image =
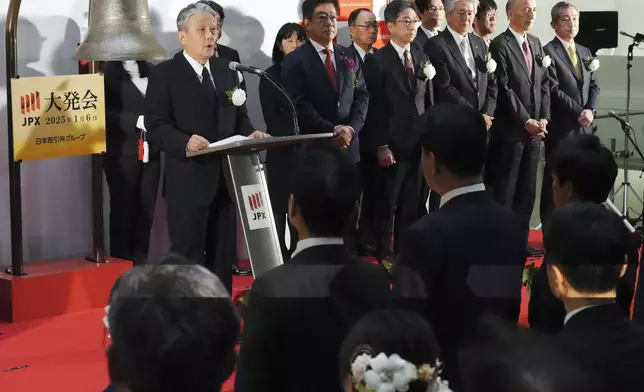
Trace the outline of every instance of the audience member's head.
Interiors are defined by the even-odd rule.
[[[480,37],[488,36],[495,33],[496,27],[498,6],[494,0],[481,0],[478,5],[473,25],[474,30]]]
[[[579,200],[597,203],[602,203],[607,199],[616,179],[618,170],[615,160],[609,149],[602,145],[598,137],[591,135],[581,135],[564,139],[557,147],[551,159],[552,176],[553,180],[552,184],[555,206],[559,207],[570,202]]]
[[[440,26],[445,15],[445,10],[443,0],[415,0],[414,2],[417,8],[420,19],[423,27],[433,32],[436,32]]]
[[[607,298],[615,298],[618,279],[625,273],[627,256],[633,245],[632,236],[618,215],[608,209],[603,205],[590,202],[575,202],[556,209],[551,217],[549,227],[544,240],[548,265],[548,278],[553,294],[561,300],[568,311],[587,305],[597,300],[603,300]]]
[[[340,376],[345,392],[357,391],[356,384],[363,384],[375,374],[365,375],[365,379],[361,381],[361,375],[367,370],[378,370],[376,365],[369,367],[366,355],[374,359],[381,353],[388,357],[396,354],[403,360],[408,362],[417,368],[426,365],[436,368],[436,364],[439,359],[439,347],[434,335],[432,329],[425,319],[411,311],[393,310],[379,310],[371,312],[358,321],[345,338],[340,350]],[[438,382],[434,380],[419,380],[409,382],[410,392],[434,390],[428,388],[428,384]],[[440,371],[434,373],[435,379]]]
[[[445,0],[445,8],[447,24],[451,29],[462,36],[465,36],[469,31],[473,23],[477,5],[477,0]]]
[[[112,343],[107,352],[110,381],[118,390],[136,392],[217,391],[234,370],[236,358],[235,345],[240,329],[240,320],[227,291],[217,277],[202,266],[192,265],[181,256],[169,255],[157,265],[138,266],[125,273],[119,280],[111,295],[107,317]]]
[[[364,8],[358,8],[350,13],[347,21],[351,38],[357,46],[358,45],[364,49],[371,49],[377,39],[379,27],[375,14],[370,9]]]
[[[301,7],[304,25],[308,37],[314,41],[325,47],[329,45],[337,35],[339,7],[338,0],[304,0]]]
[[[291,181],[291,197],[289,203],[289,220],[297,230],[300,240],[310,237],[343,237],[346,231],[355,224],[361,188],[359,175],[355,165],[346,154],[333,146],[308,148],[301,151],[293,169]]]
[[[275,64],[280,64],[284,57],[305,43],[307,39],[306,33],[303,27],[296,23],[285,23],[279,30],[276,36],[272,52],[272,62]]]
[[[177,22],[178,38],[183,46],[186,53],[195,60],[202,64],[215,55],[216,44],[221,36],[221,21],[218,14],[208,5],[201,3],[192,3],[183,8],[179,13],[177,17]]]
[[[417,32],[417,26],[418,20],[417,9],[414,3],[404,0],[394,0],[386,5],[384,12],[384,16],[390,35],[390,40],[402,47],[407,47],[415,39]]]
[[[579,13],[576,7],[570,3],[565,1],[561,1],[554,5],[551,11],[551,26],[555,31],[558,37],[570,43],[576,37],[579,31]]]
[[[422,165],[426,181],[430,188],[441,195],[455,188],[473,183],[478,183],[482,181],[482,173],[486,158],[487,140],[487,130],[485,121],[481,114],[474,109],[463,105],[453,104],[439,104],[429,109],[420,119],[420,138],[422,146]]]
[[[536,0],[508,0],[506,4],[506,13],[508,17],[510,27],[515,31],[523,35],[533,27],[537,14]]]

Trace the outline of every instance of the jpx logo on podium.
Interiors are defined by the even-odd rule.
[[[242,195],[244,202],[247,223],[250,230],[255,230],[270,227],[269,212],[267,206],[267,201],[266,196],[261,186],[256,184],[257,185],[247,185],[241,187]]]

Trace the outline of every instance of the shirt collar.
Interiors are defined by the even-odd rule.
[[[459,46],[459,50],[462,41],[467,41],[467,34],[464,36],[460,34],[455,31],[448,25],[447,28],[454,38],[456,42],[457,46]]]
[[[409,51],[410,53],[411,45],[410,43],[406,48],[401,47],[395,43],[394,44],[393,40],[390,40],[389,42],[396,51],[401,59],[403,58],[405,50]]]
[[[567,53],[569,49],[569,47],[573,47],[571,48],[576,49],[575,45],[574,40],[573,40],[572,44],[569,43],[562,39],[558,36],[557,37],[564,46],[564,47]]]
[[[333,54],[334,52],[334,47],[333,43],[329,44],[329,46],[328,47],[324,47],[324,46],[313,40],[310,40],[310,41],[318,53],[322,52],[323,50],[328,48]]]
[[[454,189],[448,192],[441,196],[440,203],[440,207],[442,207],[453,198],[469,193],[485,191],[486,189],[484,183],[475,184],[466,186]]]
[[[365,52],[365,50],[363,49],[354,42],[353,45],[354,47],[357,51],[361,59],[364,60],[365,57],[367,53],[372,54],[373,54],[373,48],[371,48],[369,52]]]
[[[189,55],[184,50],[183,53],[184,56],[197,74],[201,76],[203,72],[203,68],[205,67],[212,76],[212,74],[210,70],[210,61],[205,61],[207,62],[203,65],[202,65],[196,60]]]
[[[311,237],[297,242],[296,248],[290,257],[292,258],[306,249],[313,247],[327,245],[343,245],[344,243],[343,238],[335,237]]]
[[[525,33],[525,36],[522,35],[510,27],[508,27],[517,40],[519,44],[520,48],[521,47],[523,46],[523,42],[527,39],[527,33]]]
[[[431,38],[437,35],[437,31],[432,31],[426,28],[421,24],[420,27],[424,33],[425,33],[428,38]]]
[[[564,325],[574,316],[584,310],[598,306],[601,306],[601,304],[597,304],[593,305],[589,305],[578,308],[572,311],[567,313],[564,319]]]

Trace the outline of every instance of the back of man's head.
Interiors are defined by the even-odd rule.
[[[433,106],[421,118],[420,138],[424,156],[434,155],[435,172],[446,170],[458,179],[465,179],[481,175],[486,160],[487,138],[487,130],[485,121],[482,115],[472,108],[463,105],[443,103]]]
[[[600,143],[599,138],[593,135],[579,135],[562,140],[553,155],[550,163],[552,168],[555,198],[555,204],[558,206],[575,199],[597,203],[603,203],[607,198],[614,184],[618,170],[614,157],[610,150]]]
[[[190,265],[179,255],[164,259],[162,265],[151,265],[135,267],[123,275],[112,293],[107,317],[112,343],[108,350],[108,365],[112,384],[126,387],[132,392],[155,392],[218,390],[234,369],[236,355],[235,346],[240,327],[240,321],[227,291],[217,277],[202,266]],[[176,264],[172,264],[172,257],[177,260]]]
[[[305,225],[311,236],[320,237],[342,237],[351,223],[355,221],[361,188],[359,175],[355,165],[346,154],[334,147],[326,146],[305,149],[301,151],[295,164],[292,177],[291,190],[293,200],[291,204],[289,214],[291,218],[299,219]]]
[[[544,240],[547,261],[549,265],[558,267],[572,288],[579,293],[592,294],[598,294],[610,292],[616,289],[617,283],[626,263],[625,257],[633,245],[632,236],[618,215],[606,208],[603,204],[598,204],[591,202],[573,202],[555,210],[550,219],[550,225]]]

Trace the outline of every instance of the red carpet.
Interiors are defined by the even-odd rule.
[[[90,392],[102,391],[109,384],[104,353],[106,336],[102,320],[104,313],[103,308],[70,314],[58,317],[13,324],[0,324],[0,392],[41,392],[45,391]],[[236,277],[234,283],[234,291],[244,288],[252,282],[252,277]],[[527,324],[527,296],[524,291],[520,323]],[[533,232],[530,237],[532,246],[539,248],[541,244],[541,232]],[[221,391],[227,392],[233,390],[233,383],[231,378]]]

